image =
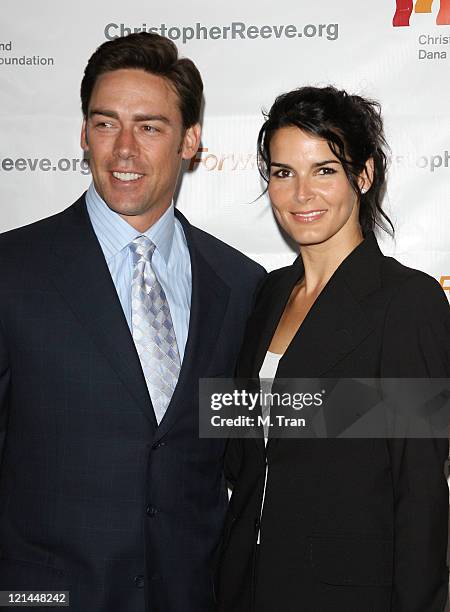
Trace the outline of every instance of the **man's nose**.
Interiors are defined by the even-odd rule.
[[[117,136],[115,143],[115,153],[118,158],[123,159],[128,159],[136,157],[138,154],[138,146],[134,132],[133,128],[122,128]]]

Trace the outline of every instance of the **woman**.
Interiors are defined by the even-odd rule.
[[[386,165],[382,124],[377,103],[334,89],[305,87],[277,97],[260,132],[258,146],[260,166],[279,226],[299,245],[300,255],[292,266],[271,272],[260,291],[247,330],[237,369],[237,377],[288,378],[311,377],[344,378],[449,377],[450,313],[445,295],[436,280],[381,254],[373,232],[375,225],[386,226],[390,222],[381,207]],[[448,576],[446,566],[448,490],[443,472],[449,444],[443,439],[271,439],[266,444],[257,440],[230,441],[227,463],[234,486],[222,542],[218,586],[219,612],[385,612],[438,612],[445,608]]]

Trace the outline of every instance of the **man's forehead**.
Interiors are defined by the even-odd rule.
[[[109,71],[99,75],[94,86],[90,102],[90,110],[102,104],[102,99],[112,97],[116,104],[126,103],[130,108],[135,102],[140,104],[139,114],[166,114],[171,112],[179,112],[179,97],[172,83],[164,77],[139,69],[119,69],[113,71]],[[164,113],[157,112],[154,107],[164,103]]]
[[[164,76],[136,68],[120,68],[122,69],[113,70],[102,73],[97,78],[93,89],[98,89],[106,87],[124,87],[151,88],[168,94],[177,95],[171,82]]]

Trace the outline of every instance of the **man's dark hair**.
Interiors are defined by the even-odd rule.
[[[139,69],[164,78],[169,82],[178,97],[183,124],[185,129],[199,122],[203,89],[203,84],[199,71],[191,60],[186,58],[179,58],[177,48],[172,41],[155,33],[140,32],[106,42],[99,46],[89,60],[85,70],[81,85],[81,99],[83,116],[87,118],[90,99],[97,79],[101,74],[121,69]]]
[[[269,112],[265,114],[265,121],[258,135],[258,166],[260,173],[267,183],[270,178],[270,143],[273,135],[280,128],[294,126],[307,133],[325,139],[333,153],[340,161],[351,185],[360,200],[359,221],[364,236],[377,225],[392,234],[394,229],[389,218],[382,208],[382,201],[386,186],[387,149],[379,103],[359,96],[349,94],[332,86],[324,87],[314,87],[306,86],[294,90],[277,97]],[[373,181],[367,192],[362,192],[358,183],[358,176],[364,171],[367,161],[373,159],[374,166]]]

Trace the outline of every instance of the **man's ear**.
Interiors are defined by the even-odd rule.
[[[181,154],[183,159],[191,159],[196,154],[200,144],[201,132],[201,127],[199,123],[189,127],[185,132],[182,143],[181,148]]]
[[[88,142],[87,127],[87,123],[86,119],[84,119],[82,125],[80,139],[80,144],[82,149],[86,152],[88,152],[89,148]]]
[[[364,168],[359,177],[358,180],[359,187],[362,193],[366,193],[371,187],[373,182],[374,174],[374,161],[372,157],[367,160]]]

